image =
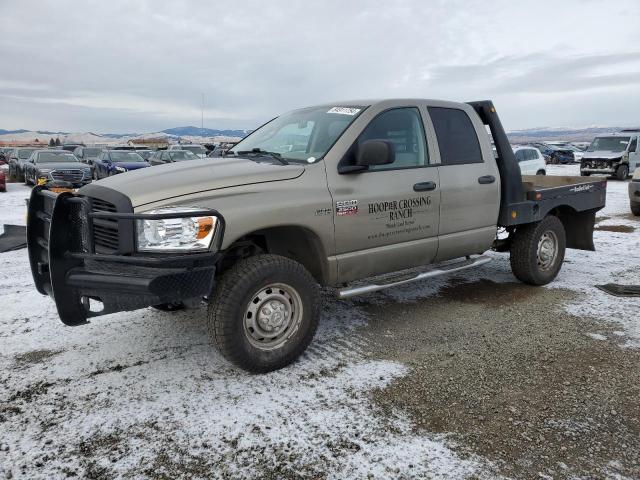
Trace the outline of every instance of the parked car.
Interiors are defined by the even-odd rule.
[[[222,143],[214,148],[207,156],[210,157],[219,157],[223,156],[226,152],[227,151],[232,148],[238,143],[236,142],[228,142],[226,143]]]
[[[199,157],[190,151],[186,150],[166,150],[164,151],[157,151],[150,157],[149,162],[152,166],[156,165],[160,165],[164,164],[192,160],[197,160]]]
[[[103,150],[95,161],[93,171],[93,179],[96,180],[132,170],[136,170],[142,168],[148,167],[151,165],[135,152],[123,150]]]
[[[35,150],[25,164],[25,184],[39,185],[46,184],[53,181],[63,181],[72,184],[74,188],[78,188],[91,182],[91,170],[89,166],[83,163],[72,153],[66,150],[46,149]]]
[[[76,148],[80,146],[84,146],[84,144],[80,143],[69,143],[67,144],[62,144],[59,148],[66,151],[70,152],[74,152]]]
[[[77,146],[73,153],[80,159],[81,162],[92,166],[96,159],[102,151],[104,149],[101,147],[95,147]]]
[[[630,206],[632,213],[636,216],[640,216],[640,168],[636,168],[635,172],[629,185],[629,190]]]
[[[39,292],[51,295],[63,323],[78,326],[98,315],[153,306],[166,310],[178,305],[199,307],[205,296],[209,305],[208,322],[211,339],[228,360],[247,371],[269,372],[294,362],[311,343],[323,309],[321,286],[332,286],[341,299],[484,265],[493,258],[480,253],[490,249],[510,253],[511,269],[517,278],[530,285],[544,285],[554,280],[563,265],[565,248],[594,250],[593,229],[596,212],[605,205],[607,181],[563,176],[531,176],[524,181],[492,101],[464,103],[411,99],[314,106],[282,114],[250,134],[219,162],[197,160],[187,168],[177,163],[110,178],[59,197],[37,187],[29,202],[28,245],[34,283]],[[78,203],[93,211],[94,222],[83,222]],[[492,131],[498,155],[495,159],[485,129]],[[46,230],[50,242],[36,241]],[[429,122],[430,134],[425,136],[424,118]],[[98,299],[104,309],[89,308]],[[507,236],[495,240],[499,227]]]
[[[618,180],[624,180],[640,166],[640,149],[638,145],[640,142],[640,133],[631,133],[624,135],[619,135],[599,136],[594,139],[584,155],[581,164],[581,175],[586,176],[593,174],[603,174],[615,176]]]
[[[581,163],[582,159],[584,156],[584,150],[576,146],[571,144],[567,144],[565,148],[572,151],[574,160],[574,163]]]
[[[513,148],[515,158],[519,163],[521,174],[524,175],[546,175],[546,162],[541,152],[536,148],[528,146],[517,146]]]
[[[0,192],[6,192],[6,178],[5,169],[0,169]]]
[[[12,148],[8,147],[4,147],[0,148],[0,161],[4,161],[7,165],[9,161],[9,155]]]
[[[151,156],[153,155],[154,151],[149,149],[136,149],[136,153],[141,156],[144,160],[148,161]]]
[[[25,181],[24,172],[24,167],[29,158],[36,148],[14,148],[9,155],[9,181]]]
[[[201,145],[195,144],[182,144],[178,145],[174,145],[170,146],[168,150],[172,151],[179,150],[184,150],[189,151],[196,155],[200,158],[204,158],[207,156],[207,152],[205,148]]]
[[[567,146],[563,145],[547,145],[549,152],[549,163],[554,164],[569,164],[574,163],[575,159],[572,149]]]

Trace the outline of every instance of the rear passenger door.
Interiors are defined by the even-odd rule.
[[[500,203],[500,177],[485,128],[470,107],[472,117],[464,109],[435,106],[429,106],[428,111],[435,132],[440,159],[439,173],[440,183],[440,213],[438,261],[444,260],[486,251],[491,245],[495,236]],[[478,134],[486,136],[481,143]]]

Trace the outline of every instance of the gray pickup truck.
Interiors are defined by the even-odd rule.
[[[208,323],[213,341],[228,360],[250,372],[266,372],[280,368],[294,361],[310,344],[319,320],[321,307],[320,286],[332,287],[339,297],[344,298],[478,266],[489,261],[486,250],[509,251],[514,275],[527,284],[542,285],[554,280],[562,265],[566,248],[592,250],[595,213],[605,205],[606,180],[581,177],[522,176],[492,102],[457,103],[416,99],[394,100],[345,102],[295,110],[269,121],[228,151],[223,158],[195,160],[135,171],[89,184],[75,192],[54,193],[41,186],[34,189],[29,203],[28,242],[31,267],[37,290],[54,298],[62,323],[77,326],[98,315],[153,306],[165,310],[208,304]]]

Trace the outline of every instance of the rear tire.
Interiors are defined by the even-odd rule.
[[[546,175],[546,172],[544,170],[540,170],[536,172],[536,175]]]
[[[269,254],[255,256],[239,261],[224,274],[215,287],[208,307],[208,327],[213,340],[224,357],[236,366],[253,373],[265,373],[285,367],[295,361],[304,351],[312,340],[318,325],[320,308],[319,288],[314,279],[302,265],[288,258]]]
[[[616,178],[619,180],[626,180],[628,176],[629,172],[629,166],[625,164],[621,164],[623,165],[619,165],[616,171]]]
[[[630,208],[631,206],[631,210],[634,216],[640,216],[640,203],[631,203]]]
[[[566,246],[566,238],[564,226],[556,216],[548,216],[539,222],[519,227],[515,231],[510,250],[510,260],[512,271],[519,280],[525,283],[533,285],[545,285],[554,280],[561,268],[564,258]]]
[[[587,177],[591,175],[591,172],[581,172],[581,176],[587,176]]]

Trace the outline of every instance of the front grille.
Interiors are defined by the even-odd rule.
[[[93,218],[93,234],[95,249],[96,253],[112,253],[119,249],[119,226],[117,220],[108,218]],[[116,206],[109,202],[100,199],[92,198],[92,212],[108,212],[113,213],[117,212]]]
[[[55,170],[51,172],[51,177],[55,180],[59,180],[73,183],[77,183],[83,180],[84,175],[82,170]]]

